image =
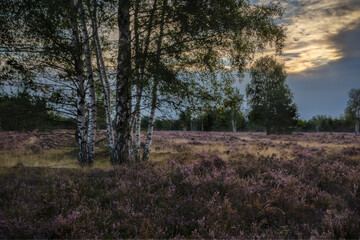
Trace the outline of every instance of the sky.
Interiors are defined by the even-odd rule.
[[[280,59],[284,61],[288,75],[287,82],[293,92],[294,98],[299,110],[300,118],[307,120],[316,115],[324,115],[334,117],[338,117],[344,113],[348,97],[348,93],[351,88],[360,88],[360,0],[289,0],[282,2],[285,9],[284,15],[281,21],[286,29],[287,36],[286,45]],[[261,0],[257,3],[264,3],[269,0]]]

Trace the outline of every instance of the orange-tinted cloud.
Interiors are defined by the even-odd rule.
[[[343,57],[343,53],[341,47],[336,44],[332,39],[343,32],[354,29],[360,22],[360,0],[354,0],[290,0],[283,4],[286,8],[283,23],[287,30],[287,40],[285,49],[282,57],[289,73],[302,73],[312,69],[326,65],[330,62],[338,60]]]

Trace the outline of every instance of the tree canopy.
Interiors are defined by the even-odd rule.
[[[292,94],[289,88],[285,82],[286,80],[286,75],[283,64],[277,62],[275,58],[266,56],[256,61],[251,70],[251,81],[248,85],[246,91],[250,106],[252,107],[248,117],[257,124],[264,127],[266,130],[267,134],[277,133],[276,134],[291,132],[297,124],[297,108],[292,99]]]
[[[54,109],[76,116],[80,164],[91,165],[93,161],[95,136],[97,98],[95,88],[100,84],[104,109],[109,147],[113,164],[117,164],[139,160],[141,114],[149,113],[148,129],[145,148],[142,159],[146,161],[149,157],[156,110],[163,108],[173,108],[181,111],[190,106],[194,107],[205,101],[210,105],[223,102],[224,96],[229,95],[226,105],[235,112],[242,97],[237,97],[231,89],[236,77],[231,76],[235,70],[240,78],[257,53],[262,52],[266,46],[274,46],[277,52],[281,51],[285,38],[284,29],[277,20],[281,17],[283,9],[281,5],[276,3],[264,4],[253,4],[249,1],[241,0],[174,0],[73,0],[57,1],[51,0],[19,1],[5,0],[1,13],[5,31],[1,43],[1,62],[12,63],[7,69],[20,69],[25,73],[39,92],[53,102]],[[2,74],[3,79],[12,80],[7,76],[14,75],[3,69]],[[134,127],[136,131],[135,141],[132,136]]]
[[[359,130],[360,112],[360,89],[351,89],[349,93],[349,98],[345,112],[348,117],[355,120],[355,134],[357,135],[359,134]]]

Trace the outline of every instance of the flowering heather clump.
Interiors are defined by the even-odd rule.
[[[25,150],[30,150],[30,152],[37,153],[44,150],[55,149],[63,147],[76,146],[74,134],[74,131],[70,130],[57,130],[50,132],[0,132],[0,150],[11,150],[25,148]]]
[[[244,155],[240,161],[227,162],[214,152],[209,154],[199,154],[195,156],[198,161],[187,166],[174,162],[170,162],[170,168],[160,168],[155,164],[148,164],[125,166],[110,170],[95,169],[88,171],[72,169],[20,168],[2,169],[0,173],[0,238],[247,238],[345,238],[358,239],[360,235],[360,161],[348,161],[345,155],[323,156],[304,158],[299,156],[292,160],[280,160],[275,155],[248,158]]]
[[[324,157],[326,153],[326,148],[322,147],[318,148],[314,147],[304,147],[299,145],[295,145],[292,147],[292,151],[291,156],[296,158],[299,159],[311,159],[317,157]]]
[[[350,156],[359,156],[360,154],[360,148],[352,147],[346,147],[348,148],[344,148],[342,151],[342,154]]]
[[[211,155],[204,153],[200,154],[199,153],[198,157],[200,160],[194,166],[195,169],[200,172],[204,172],[213,171],[213,170],[226,168],[226,162],[219,156],[215,153],[212,153]]]
[[[0,132],[0,150],[6,150],[11,149],[15,147],[25,145],[26,142],[31,138],[35,137],[34,134],[30,133],[26,133],[8,132]]]

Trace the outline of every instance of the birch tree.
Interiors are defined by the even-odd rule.
[[[132,158],[131,149],[132,151],[131,126],[131,44],[130,21],[130,0],[120,0],[118,4],[118,28],[119,32],[118,47],[116,86],[116,104],[115,109],[116,113],[115,124],[115,143],[114,150],[111,157],[111,163],[114,165],[131,162]]]
[[[82,37],[84,42],[83,44],[85,59],[86,72],[87,82],[87,87],[89,91],[89,113],[87,137],[88,151],[88,163],[91,164],[94,162],[95,150],[96,126],[96,100],[94,82],[94,78],[92,64],[92,59],[90,47],[90,38],[88,32],[85,18],[85,14],[81,0],[79,2],[79,13],[81,21]]]
[[[145,146],[142,160],[145,162],[148,161],[150,154],[152,142],[153,132],[154,126],[155,112],[157,105],[157,103],[159,78],[160,77],[155,75],[152,90],[152,98],[150,115],[149,120],[148,130],[146,138]],[[157,49],[155,62],[156,64],[156,72],[160,71],[162,46],[164,31],[165,20],[165,16],[167,5],[167,0],[163,0],[163,4],[161,14],[160,24],[159,35],[157,41]]]
[[[74,0],[70,0],[70,5],[72,9],[75,9],[71,16],[72,30],[72,40],[73,50],[75,70],[77,81],[77,130],[78,152],[78,157],[80,165],[83,166],[89,164],[88,149],[87,141],[86,136],[86,120],[85,111],[86,113],[85,100],[86,95],[85,86],[84,75],[82,55],[82,47],[80,43],[79,28],[78,23],[77,12],[77,8],[74,3]]]
[[[95,77],[91,64],[91,43],[93,42],[98,74],[103,93],[107,125],[107,137],[111,154],[111,163],[115,165],[140,160],[140,118],[142,110],[149,110],[151,118],[143,160],[149,159],[156,108],[166,107],[179,108],[186,106],[195,99],[204,99],[212,95],[212,86],[222,83],[221,79],[214,80],[214,76],[227,69],[243,72],[245,68],[252,60],[255,53],[262,51],[267,44],[273,43],[279,52],[283,46],[284,36],[283,28],[276,21],[282,14],[281,5],[252,5],[246,1],[226,0],[222,1],[208,0],[178,0],[174,1],[156,0],[126,0],[98,1],[94,0],[84,1],[88,7],[88,11],[84,8],[79,8],[84,14],[78,14],[79,7],[84,3],[80,0],[56,1],[55,0],[18,3],[27,5],[29,11],[25,13],[27,20],[23,23],[28,29],[30,41],[38,42],[47,49],[38,60],[43,62],[47,69],[57,69],[59,83],[70,85],[68,100],[75,104],[79,152],[79,161],[82,166],[93,162],[93,142],[96,110],[93,105],[92,83]],[[113,94],[110,87],[111,78],[109,72],[116,71],[115,123],[112,127],[111,108],[111,98]],[[117,44],[111,43],[105,48],[100,38],[118,34]],[[96,16],[101,12],[107,19],[113,19],[114,13],[117,19],[117,25],[112,25],[112,20],[105,26]],[[90,105],[89,126],[86,126],[86,91],[88,87]],[[208,77],[202,78],[193,77],[198,72],[205,72]],[[132,138],[133,124],[136,128],[135,143]],[[110,6],[105,10],[96,8],[106,4]],[[105,29],[103,36],[99,36],[100,29]],[[91,21],[91,33],[86,31]],[[117,52],[117,56],[112,59],[112,52]]]
[[[141,29],[138,18],[139,18],[140,4],[140,0],[136,0],[134,20],[135,49],[135,58],[136,64],[135,64],[137,75],[136,103],[134,111],[135,136],[134,149],[134,153],[135,161],[140,161],[140,148],[141,126],[141,115],[140,111],[143,92],[146,63],[148,54],[151,37],[152,32],[154,23],[155,12],[157,8],[158,0],[154,0],[150,12],[149,20],[145,26],[147,26],[146,32],[146,36],[144,40],[144,46],[142,50],[140,47],[140,36]]]
[[[98,32],[97,15],[97,0],[92,0],[92,3],[88,2],[89,11],[91,12],[91,21],[93,40],[95,48],[96,60],[97,66],[99,70],[99,78],[102,91],[104,100],[104,104],[106,117],[106,122],[107,138],[111,156],[114,148],[114,135],[112,119],[111,112],[111,93],[110,84],[108,78],[100,41]],[[92,6],[92,11],[91,9]]]
[[[346,110],[349,115],[351,115],[352,118],[355,119],[355,135],[359,135],[359,131],[360,113],[360,89],[351,89],[349,93],[349,99],[347,104],[347,108]]]
[[[81,166],[88,166],[92,164],[92,160],[89,161],[89,148],[87,139],[86,102],[87,78],[85,77],[84,64],[84,47],[80,30],[79,21],[81,24],[81,18],[79,12],[79,7],[81,2],[72,0],[62,2],[56,1],[49,0],[45,1],[22,1],[14,2],[14,9],[22,9],[8,14],[17,18],[12,20],[20,22],[22,27],[18,29],[22,34],[23,41],[30,45],[32,50],[21,57],[29,67],[33,67],[32,72],[35,75],[34,80],[34,84],[40,92],[53,98],[56,104],[60,103],[59,111],[66,112],[70,114],[74,113],[77,120],[76,129],[76,138],[78,146],[78,161]],[[19,11],[21,14],[17,15]]]
[[[195,1],[179,1],[167,6],[165,10],[162,5],[160,9],[164,11],[155,11],[155,19],[159,19],[147,29],[149,36],[150,45],[145,43],[145,47],[150,46],[149,51],[142,55],[142,63],[150,63],[143,68],[146,72],[147,78],[153,80],[148,82],[150,86],[148,100],[150,109],[150,118],[144,152],[143,159],[147,161],[151,146],[152,132],[151,120],[155,113],[155,109],[165,102],[175,105],[187,98],[203,95],[207,95],[210,93],[200,94],[205,92],[201,88],[200,82],[183,80],[180,76],[189,69],[196,68],[201,71],[223,70],[224,63],[222,59],[224,54],[228,56],[232,66],[240,71],[244,70],[245,65],[250,61],[254,53],[261,50],[267,42],[275,42],[277,50],[281,49],[284,36],[281,28],[272,20],[282,12],[279,6],[254,7],[252,12],[244,2],[227,1],[230,6],[229,10],[222,11],[219,4],[214,1],[199,2]],[[166,64],[161,68],[167,73],[160,77],[156,76],[159,69],[153,66],[159,61],[156,61],[158,41],[162,25],[166,26],[166,32],[163,33],[160,51],[160,59]],[[139,142],[140,134],[136,134],[135,143],[135,155],[138,156]],[[147,25],[133,27],[136,31],[145,32],[138,29]],[[163,12],[167,19],[164,23],[161,19]],[[135,49],[139,40],[135,36]],[[138,91],[136,95],[141,99],[142,94]],[[136,110],[141,102],[137,101]],[[151,23],[151,19],[146,23]],[[242,24],[246,22],[252,24]]]
[[[241,104],[243,103],[243,96],[240,94],[239,89],[230,87],[229,89],[229,87],[225,89],[225,93],[224,100],[223,104],[224,108],[230,110],[231,117],[231,121],[232,131],[235,133],[237,130],[237,118],[240,111]]]

